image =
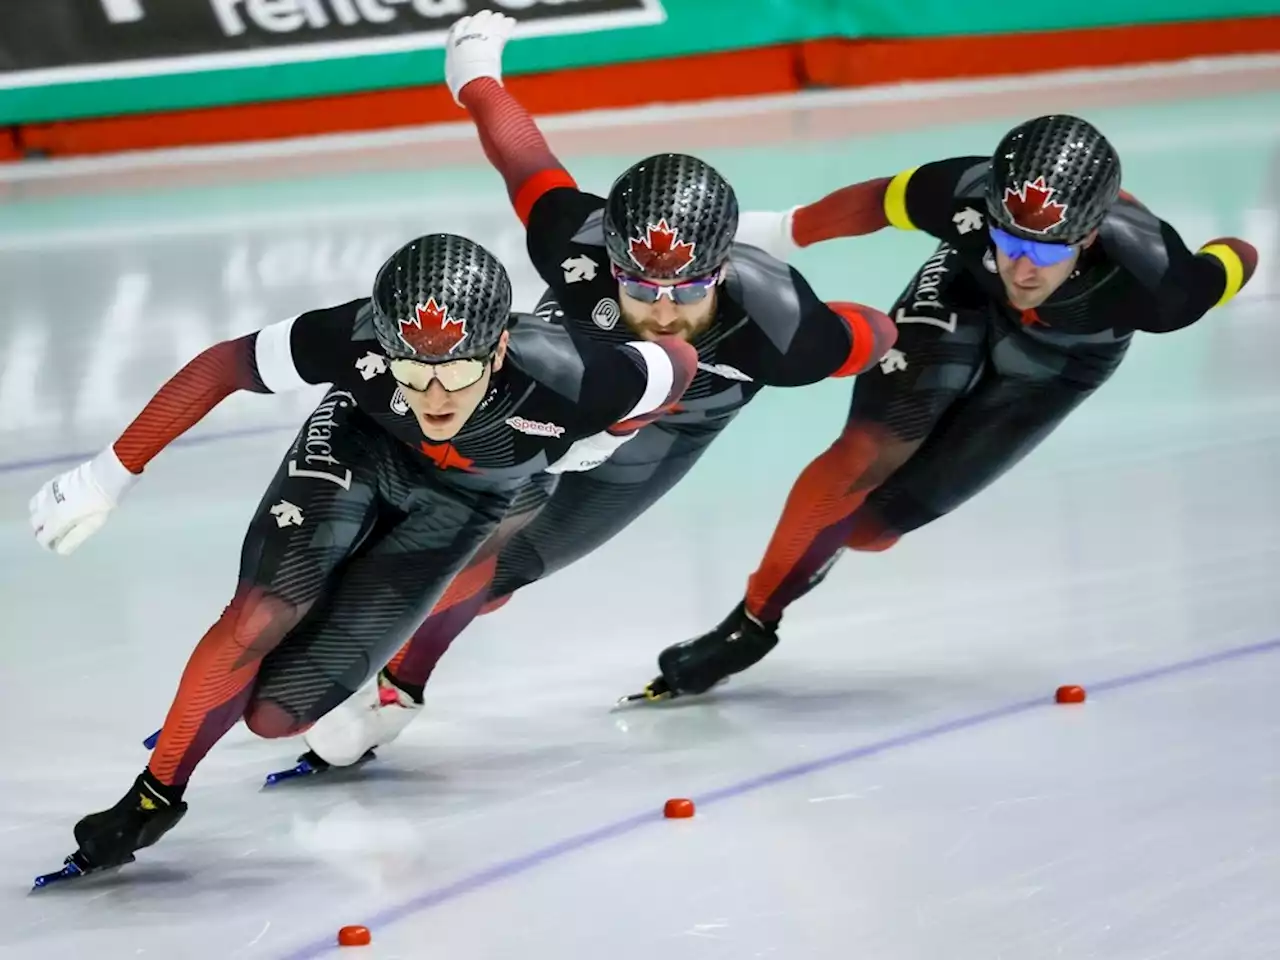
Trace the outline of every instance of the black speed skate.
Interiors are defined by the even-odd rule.
[[[648,684],[642,692],[624,697],[618,702],[659,701],[704,693],[731,675],[742,671],[763,659],[778,643],[777,628],[780,621],[762,622],[749,613],[743,601],[714,630],[695,638],[664,649],[657,660],[661,674]]]
[[[177,796],[180,792],[155,780],[148,771],[144,771],[135,781],[128,793],[110,809],[88,815],[76,824],[73,832],[79,849],[66,859],[60,871],[37,877],[33,886],[41,888],[57,882],[74,879],[134,862],[136,851],[154,844],[185,815],[188,805]]]

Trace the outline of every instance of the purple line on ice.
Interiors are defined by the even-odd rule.
[[[408,901],[385,909],[362,923],[375,931],[413,915],[423,912],[575,852],[620,837],[663,819],[661,810],[654,810],[603,826],[491,866],[446,885],[431,889]],[[770,772],[694,798],[697,804],[703,807],[859,759],[883,753],[1055,704],[1052,695],[1019,701]],[[1264,642],[1229,649],[1085,685],[1091,694],[1124,688],[1226,662],[1280,650],[1280,637]],[[332,936],[316,940],[282,956],[279,960],[311,960],[339,948]]]

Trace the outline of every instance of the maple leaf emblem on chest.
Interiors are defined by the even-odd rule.
[[[645,237],[629,239],[629,254],[645,275],[656,275],[682,272],[694,261],[696,243],[680,241],[678,229],[671,229],[664,217],[656,224],[647,224]]]
[[[1035,181],[1025,181],[1020,189],[1006,187],[1003,200],[1005,208],[1018,226],[1031,232],[1044,233],[1065,222],[1068,207],[1053,200],[1056,189],[1047,186],[1044,177],[1040,176]]]
[[[438,304],[432,296],[426,304],[417,304],[413,319],[399,321],[399,334],[402,341],[417,354],[428,356],[443,356],[452,352],[463,341],[467,332],[465,318],[448,318],[448,305]]]
[[[456,469],[470,472],[474,461],[457,450],[451,442],[437,443],[422,441],[419,448],[422,453],[436,463],[438,469]]]

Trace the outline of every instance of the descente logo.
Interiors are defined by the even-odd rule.
[[[304,30],[323,30],[333,27],[353,27],[365,24],[386,25],[395,22],[401,12],[429,21],[454,20],[474,11],[466,0],[209,0],[223,33],[228,37],[239,37],[254,28],[276,34],[293,33]],[[525,12],[540,6],[557,8],[570,7],[592,0],[495,0],[496,7],[512,13]]]

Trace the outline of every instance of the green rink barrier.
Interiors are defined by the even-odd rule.
[[[850,38],[897,38],[955,36],[1093,28],[1266,16],[1280,13],[1280,0],[1170,0],[1161,3],[1154,0],[1081,0],[1077,2],[1042,5],[956,3],[949,0],[905,0],[901,2],[849,2],[845,0],[822,0],[823,14],[830,29],[826,35]]]
[[[214,107],[440,84],[443,80],[443,41],[449,26],[460,17],[487,8],[503,10],[521,21],[505,60],[507,74],[535,73],[790,44],[828,38],[903,39],[1237,18],[1280,14],[1278,0],[1091,0],[1047,6],[959,4],[946,0],[508,0],[0,0],[0,125]]]

